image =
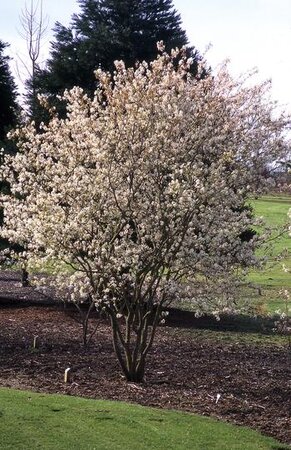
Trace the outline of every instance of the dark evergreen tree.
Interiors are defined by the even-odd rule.
[[[96,87],[96,80],[94,74],[94,70],[99,67],[106,70],[113,71],[115,59],[123,59],[127,66],[132,66],[137,61],[150,61],[156,57],[157,51],[156,45],[157,41],[163,40],[167,51],[188,44],[186,33],[182,28],[180,16],[174,8],[171,0],[78,0],[81,10],[80,14],[73,15],[70,27],[65,27],[57,22],[55,26],[55,40],[52,44],[52,50],[45,70],[39,72],[37,78],[38,91],[53,95],[62,93],[65,88],[71,88],[76,85],[84,88],[88,93],[92,93]],[[188,54],[194,58],[193,71],[197,70],[199,55],[193,48],[188,48]]]
[[[9,66],[9,57],[4,54],[5,50],[8,45],[0,40],[0,147],[4,145],[5,138],[7,133],[10,129],[16,125],[17,119],[17,114],[18,108],[16,100],[17,94],[16,89],[16,85],[12,76]]]
[[[17,124],[18,114],[18,107],[16,99],[17,97],[16,85],[15,83],[9,67],[9,57],[5,54],[5,50],[9,45],[0,40],[0,148],[4,148],[5,153],[15,151],[15,146],[13,142],[9,141],[6,137],[7,132]],[[9,187],[6,182],[0,181],[0,193],[9,192]],[[9,248],[9,244],[6,239],[0,238],[0,249]],[[3,209],[0,207],[0,227],[3,221]],[[2,155],[1,153],[0,164],[2,163]]]

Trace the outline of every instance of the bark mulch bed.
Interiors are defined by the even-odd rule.
[[[143,384],[126,383],[121,373],[112,348],[110,328],[106,320],[92,319],[99,322],[97,332],[89,347],[84,351],[81,342],[81,327],[70,311],[66,313],[57,305],[42,305],[43,299],[36,293],[29,295],[29,290],[24,294],[16,279],[9,278],[5,275],[0,282],[2,289],[0,301],[0,386],[34,390],[40,392],[59,393],[86,397],[128,401],[150,406],[183,410],[220,418],[231,422],[250,426],[285,443],[291,443],[291,426],[290,351],[285,347],[230,341],[224,342],[219,339],[205,338],[205,333],[186,330],[179,328],[166,326],[158,330],[154,346],[148,360],[146,378]],[[71,380],[66,385],[63,380],[64,370],[71,367]],[[32,349],[33,339],[38,335],[38,349]],[[12,296],[12,292],[18,292],[18,299]],[[5,290],[9,282],[11,291]]]

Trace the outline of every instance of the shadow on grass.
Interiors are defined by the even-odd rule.
[[[237,332],[271,334],[273,334],[273,330],[275,325],[275,317],[257,316],[255,317],[243,315],[221,315],[219,320],[218,320],[212,316],[207,315],[197,318],[193,312],[185,310],[181,310],[176,308],[169,308],[168,310],[169,314],[166,322],[167,326],[171,326],[179,328],[185,328],[206,329],[216,331],[230,331]]]

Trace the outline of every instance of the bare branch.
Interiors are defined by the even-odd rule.
[[[48,29],[49,19],[47,15],[43,16],[43,1],[41,0],[33,1],[35,0],[30,0],[29,4],[25,3],[24,7],[21,11],[19,18],[21,27],[18,31],[19,35],[24,39],[26,43],[29,62],[25,62],[24,58],[17,55],[19,60],[27,75],[27,77],[31,79],[32,89],[32,98],[33,102],[32,111],[32,115],[34,114],[35,104],[37,100],[37,96],[35,82],[36,73],[42,44],[42,40],[46,34]],[[20,75],[20,70],[17,62],[17,71]]]

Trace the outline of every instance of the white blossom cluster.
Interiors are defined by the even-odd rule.
[[[269,83],[249,87],[243,78],[234,81],[224,65],[216,76],[198,80],[190,75],[191,61],[186,59],[183,51],[176,50],[170,55],[163,53],[149,65],[145,62],[127,70],[122,61],[117,61],[114,75],[96,70],[99,86],[92,100],[77,86],[63,95],[67,105],[67,116],[63,120],[56,115],[38,131],[33,122],[15,131],[12,137],[18,141],[18,154],[6,157],[0,175],[11,185],[11,194],[1,198],[5,213],[2,236],[27,248],[28,264],[44,266],[47,262],[56,269],[54,283],[71,301],[81,301],[90,295],[94,302],[121,314],[123,302],[148,304],[149,308],[172,299],[194,298],[198,311],[209,312],[229,311],[236,307],[234,289],[236,283],[233,277],[240,269],[256,264],[255,250],[259,239],[242,240],[242,234],[252,226],[254,219],[243,206],[250,195],[263,193],[267,185],[264,175],[266,166],[284,152],[284,134],[290,118],[273,114],[274,106],[268,98]]]

